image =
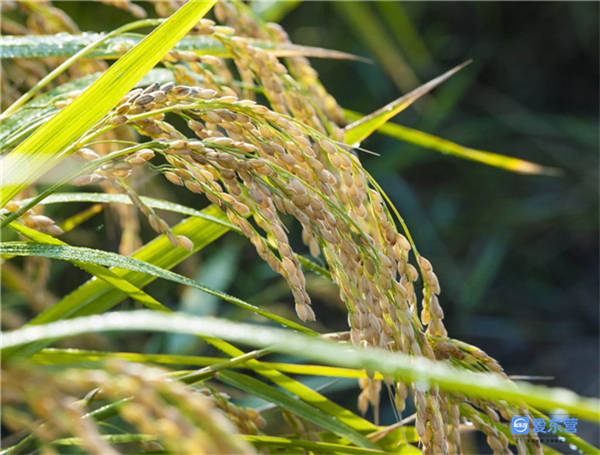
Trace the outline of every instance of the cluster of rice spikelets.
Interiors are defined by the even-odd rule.
[[[51,442],[67,435],[74,435],[80,439],[82,447],[89,453],[100,455],[118,455],[118,451],[108,442],[102,438],[88,410],[97,403],[104,404],[106,400],[122,402],[115,411],[126,422],[134,426],[141,433],[149,436],[149,441],[138,443],[146,450],[166,450],[173,453],[195,455],[215,455],[227,453],[244,454],[256,453],[251,445],[236,435],[240,433],[255,434],[264,423],[261,416],[254,410],[236,406],[229,401],[226,395],[216,393],[209,389],[187,386],[168,376],[167,372],[159,368],[115,360],[110,360],[104,369],[70,369],[50,374],[34,366],[7,367],[2,370],[2,400],[7,409],[2,416],[3,425],[16,431],[25,428],[41,441]],[[23,405],[27,406],[41,422],[18,410]],[[44,445],[45,454],[58,454],[50,446]],[[38,387],[43,382],[44,388]]]
[[[202,195],[222,209],[274,271],[282,275],[290,286],[298,316],[307,322],[315,319],[302,268],[290,245],[282,215],[292,215],[302,226],[302,238],[313,256],[323,255],[347,309],[351,343],[362,346],[374,346],[434,360],[451,359],[469,369],[503,373],[499,365],[482,351],[447,337],[439,298],[440,285],[431,263],[417,252],[408,237],[399,232],[384,197],[361,164],[355,152],[343,142],[345,120],[341,109],[319,82],[318,76],[304,57],[292,56],[280,61],[269,51],[253,46],[253,39],[287,43],[288,37],[278,25],[261,23],[242,2],[218,2],[214,15],[224,26],[203,19],[194,32],[213,35],[230,52],[230,59],[171,50],[162,63],[173,71],[175,81],[132,90],[85,138],[84,142],[132,128],[152,140],[144,147],[72,182],[78,185],[103,183],[127,194],[155,231],[167,235],[174,246],[193,249],[190,239],[172,234],[167,223],[153,210],[144,204],[127,181],[134,171],[159,154],[165,163],[155,168],[170,182]],[[486,402],[440,392],[435,386],[386,381],[394,390],[394,404],[401,413],[410,393],[416,406],[416,428],[425,454],[461,453],[459,425],[466,418],[487,435],[487,441],[495,453],[509,453],[508,441],[502,432],[499,414],[505,419],[516,413],[527,415],[527,409],[516,409],[503,402]],[[360,381],[359,409],[365,413],[369,405],[378,409],[382,382],[368,379]],[[541,453],[540,441],[534,439],[517,445],[520,454]],[[97,159],[99,152],[83,147],[77,153],[83,160]],[[174,115],[186,121],[189,132],[176,129]],[[139,424],[143,424],[145,414],[139,414]]]

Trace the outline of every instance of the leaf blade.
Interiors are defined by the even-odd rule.
[[[133,49],[122,57],[85,91],[63,110],[55,115],[32,135],[19,145],[2,161],[2,187],[0,191],[0,207],[2,207],[17,194],[74,150],[66,150],[86,131],[104,116],[162,57],[179,40],[202,18],[217,0],[199,0],[184,4],[181,8],[152,32]]]
[[[522,159],[463,146],[453,142],[428,133],[391,122],[387,122],[376,129],[381,133],[394,138],[426,148],[438,151],[442,153],[477,162],[509,171],[525,174],[538,175],[556,175],[561,174],[559,170],[541,165]],[[344,111],[350,119],[360,119],[362,116],[358,113],[346,110]]]
[[[407,108],[417,100],[429,92],[470,63],[470,60],[453,68],[439,76],[420,86],[403,96],[386,105],[370,114],[346,126],[344,130],[345,134],[344,140],[346,144],[352,145],[359,144],[376,130],[397,114]]]
[[[194,280],[165,269],[156,266],[150,263],[115,253],[81,247],[75,247],[64,244],[53,244],[55,245],[24,242],[5,242],[0,244],[0,255],[30,256],[44,257],[100,266],[109,266],[114,268],[146,274],[196,288],[206,293],[222,299],[242,308],[256,313],[273,321],[304,333],[313,333],[312,331],[299,324],[261,309],[242,300],[222,292],[214,290],[203,285]],[[159,304],[162,311],[171,311]]]
[[[316,408],[309,404],[295,399],[277,389],[247,375],[230,371],[217,372],[217,378],[226,384],[247,392],[281,407],[340,436],[361,447],[376,449],[377,447],[362,435],[338,420],[326,414],[322,413]]]
[[[487,399],[501,399],[507,402],[521,405],[525,403],[541,409],[563,409],[572,415],[600,422],[600,402],[595,399],[581,397],[572,392],[510,381],[492,373],[476,373],[455,368],[439,361],[410,357],[400,353],[373,348],[360,348],[342,345],[282,329],[238,323],[215,318],[202,318],[179,314],[160,314],[146,310],[127,312],[116,312],[55,322],[41,326],[32,326],[5,333],[0,341],[0,348],[5,349],[44,339],[52,339],[90,332],[113,331],[151,331],[185,333],[216,337],[254,346],[267,347],[272,350],[343,367],[364,368],[370,371],[378,371],[387,376],[412,382],[425,381],[430,384],[437,384],[441,390],[453,391]]]

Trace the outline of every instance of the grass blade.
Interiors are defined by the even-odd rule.
[[[316,408],[302,401],[295,399],[289,395],[277,389],[247,375],[242,374],[231,371],[224,371],[216,374],[218,379],[228,385],[239,389],[277,405],[319,426],[336,434],[361,447],[376,449],[376,446],[370,442],[362,435],[335,418],[321,412]]]
[[[226,216],[222,211],[215,207],[214,209],[221,213],[219,217],[209,215],[203,210],[199,210],[173,202],[149,197],[139,196],[143,203],[152,208],[198,217],[219,224],[228,229],[240,233],[239,228],[226,220]],[[120,194],[98,193],[60,193],[52,194],[40,200],[36,201],[36,205],[43,205],[59,203],[74,202],[111,203],[132,204],[131,199],[126,195]],[[308,258],[297,254],[297,258],[305,269],[331,281],[329,271]],[[34,198],[29,198],[20,201],[21,207],[26,207]],[[0,215],[10,213],[6,210],[0,209]],[[41,195],[35,196],[38,200]]]
[[[126,280],[100,265],[72,258],[70,262],[96,277],[101,279],[108,285],[117,289],[133,299],[138,301],[150,309],[161,311],[168,311],[168,308],[164,306],[143,291]],[[13,222],[10,227],[26,237],[36,242],[44,242],[37,244],[44,247],[72,248],[64,242],[51,236]],[[4,246],[9,243],[0,243],[0,252]],[[24,245],[32,245],[29,243],[23,242]]]
[[[79,35],[5,36],[0,39],[0,59],[25,58],[70,57],[76,55],[92,44],[101,41],[95,48],[85,55],[86,58],[107,59],[116,59],[121,55],[116,49],[136,46],[143,40],[139,34],[126,34],[121,32],[121,36],[109,36],[103,33],[90,33]],[[268,51],[278,57],[299,56],[334,59],[363,60],[359,57],[348,53],[316,47],[299,45],[288,43],[276,43],[249,39],[252,45]],[[221,57],[229,57],[231,52],[218,40],[212,36],[196,36],[183,38],[173,46],[173,50],[184,51],[192,51],[199,55],[211,55]],[[138,21],[152,23],[161,20],[152,20]],[[128,24],[128,29],[133,29],[132,24]]]
[[[112,37],[133,29],[160,24],[162,19],[147,19],[127,24],[107,34],[101,34],[85,46],[73,54],[66,60],[49,73],[6,109],[0,116],[0,121],[4,120],[13,112],[24,104],[50,82],[79,59],[86,55],[89,55],[94,50]],[[6,37],[0,38],[0,59],[15,58],[11,56],[11,48],[6,44],[12,40],[24,40],[27,42],[20,48],[29,52],[35,48],[35,41],[41,42],[49,52],[48,57],[51,53],[49,43],[53,39],[58,39],[59,35],[40,37],[35,36],[17,37]]]
[[[293,438],[289,438],[278,436],[247,435],[243,438],[259,447],[267,447],[298,451],[310,450],[316,453],[356,454],[388,454],[389,452],[378,449],[372,449],[360,447],[354,447],[336,443],[309,441]]]
[[[374,348],[359,348],[326,341],[314,337],[275,328],[238,323],[214,318],[202,318],[179,314],[161,314],[146,310],[128,312],[116,312],[68,320],[37,326],[32,326],[5,333],[0,341],[0,348],[4,349],[42,340],[60,338],[90,332],[115,331],[151,331],[196,334],[212,337],[217,337],[249,345],[268,348],[272,350],[333,365],[378,371],[387,376],[412,382],[421,381],[428,384],[436,384],[443,390],[491,400],[497,399],[520,405],[525,404],[547,410],[562,409],[574,416],[600,422],[600,401],[589,398],[583,398],[572,392],[510,381],[495,374],[473,372],[460,370],[443,363]]]
[[[457,66],[415,89],[403,96],[370,114],[352,123],[345,128],[345,143],[352,145],[358,145],[366,138],[390,119],[408,107],[420,98],[442,83],[450,77],[470,63],[470,60]]]
[[[479,162],[483,164],[523,174],[533,174],[556,175],[561,174],[558,169],[546,167],[532,162],[499,154],[466,147],[436,136],[391,122],[387,122],[378,127],[377,131],[388,136],[410,143],[464,159]],[[344,111],[350,119],[357,120],[361,118],[361,114],[350,111]]]
[[[374,424],[329,400],[318,392],[312,389],[304,384],[289,377],[257,360],[249,360],[246,364],[246,366],[262,376],[268,379],[280,387],[297,396],[304,401],[351,427],[361,433],[370,433],[378,429]],[[233,357],[238,357],[244,355],[244,352],[224,340],[212,338],[206,341],[225,353]]]
[[[242,300],[222,292],[211,289],[191,279],[140,260],[115,253],[83,247],[75,247],[64,244],[57,244],[53,245],[24,242],[5,242],[0,244],[0,255],[6,255],[46,257],[95,266],[107,266],[146,274],[195,288],[247,310],[251,311],[275,322],[301,332],[311,332],[299,324],[261,309]],[[165,306],[160,305],[159,310],[168,311]]]
[[[174,45],[203,17],[217,0],[188,2],[136,46],[113,65],[82,94],[63,110],[57,114],[11,152],[2,162],[2,187],[0,191],[0,207],[2,207],[16,195],[26,188],[44,173],[73,151],[73,143],[86,131],[102,118],[164,55]]]

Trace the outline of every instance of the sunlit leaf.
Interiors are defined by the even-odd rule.
[[[0,207],[2,207],[17,194],[26,188],[44,173],[75,150],[73,146],[80,136],[104,116],[164,55],[176,43],[199,21],[214,4],[216,0],[187,2],[166,21],[145,38],[134,48],[116,62],[82,94],[43,125],[2,160],[2,187],[0,191]]]
[[[131,283],[99,264],[91,263],[88,261],[80,261],[77,257],[73,257],[69,261],[96,277],[101,279],[107,284],[123,292],[128,296],[141,303],[151,309],[162,311],[169,311],[166,307]],[[36,242],[43,242],[37,244],[43,247],[52,248],[52,247],[65,248],[72,248],[66,243],[47,234],[32,229],[14,222],[9,225],[10,227],[24,236]],[[9,242],[0,243],[0,252],[4,246],[9,245]],[[25,245],[30,245],[34,243],[22,243]]]
[[[2,242],[0,246],[0,254],[4,255],[45,257],[75,262],[79,264],[90,264],[94,266],[105,266],[142,273],[164,279],[195,288],[247,310],[251,311],[295,330],[306,333],[307,329],[297,323],[271,313],[228,294],[207,287],[196,281],[144,261],[114,253],[89,248],[68,246],[64,244],[51,245],[27,242]],[[167,310],[161,304],[157,309]]]
[[[388,136],[413,144],[465,159],[478,162],[510,171],[525,174],[538,174],[555,175],[559,173],[557,169],[547,167],[521,159],[499,154],[475,149],[463,146],[442,138],[414,129],[391,122],[387,122],[378,127],[377,131]],[[349,119],[358,119],[362,118],[361,114],[346,110],[345,112]]]
[[[218,379],[228,385],[247,392],[275,404],[287,410],[336,434],[361,447],[372,448],[376,448],[376,446],[368,441],[365,437],[340,421],[328,415],[321,412],[316,408],[304,402],[297,400],[275,388],[249,376],[231,371],[224,371],[217,374]]]
[[[104,38],[107,34],[101,33],[85,33],[78,35],[63,34],[51,35],[17,36],[3,36],[0,40],[0,59],[23,58],[68,57],[73,56],[87,46]],[[302,56],[333,59],[344,59],[357,60],[359,57],[343,52],[316,47],[299,45],[288,43],[278,43],[249,39],[252,45],[266,50],[278,57],[297,56]],[[199,55],[209,55],[223,57],[230,57],[230,52],[219,40],[212,36],[207,36],[184,37],[173,46],[173,50],[184,51],[191,51]],[[95,49],[86,54],[86,58],[115,59],[121,55],[123,48],[129,49],[139,44],[143,40],[141,35],[129,33],[107,39]]]
[[[470,63],[470,60],[464,63],[455,67],[450,70],[415,89],[403,96],[370,114],[356,121],[345,127],[345,143],[356,146],[369,136],[376,130],[383,125],[390,119],[408,107],[420,98]]]
[[[572,415],[594,421],[600,421],[600,401],[590,398],[582,398],[573,392],[511,381],[490,373],[477,373],[452,367],[444,363],[374,348],[360,348],[327,341],[282,329],[238,323],[214,318],[202,318],[180,314],[162,314],[146,310],[127,312],[114,312],[28,327],[4,333],[0,345],[4,349],[46,339],[55,339],[90,332],[119,331],[151,331],[198,334],[260,347],[267,347],[272,350],[333,365],[379,371],[387,377],[426,384],[438,385],[441,390],[460,393],[489,400],[501,400],[519,405],[527,404],[545,410],[561,409]]]

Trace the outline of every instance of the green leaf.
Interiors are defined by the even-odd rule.
[[[158,236],[135,253],[132,257],[155,265],[162,268],[169,269],[220,237],[229,230],[222,225],[199,217],[185,219],[171,230],[176,235],[185,235],[193,241],[195,251],[191,252],[181,248],[174,248],[165,235]],[[97,280],[90,280],[65,297],[55,305],[33,319],[32,324],[43,323],[74,316],[99,313],[110,309],[126,297],[125,293],[116,290]],[[153,281],[155,277],[143,273],[119,270],[115,270],[115,274],[124,278],[131,283],[141,288]],[[211,206],[201,211],[204,215],[227,222],[225,214],[215,206]]]
[[[4,120],[17,109],[23,105],[44,87],[79,59],[85,56],[89,56],[92,52],[110,38],[134,29],[146,26],[153,26],[161,23],[163,19],[146,19],[129,23],[107,34],[103,34],[80,49],[59,65],[39,81],[6,109],[0,116],[0,121]],[[8,36],[0,38],[0,58],[13,58],[3,54],[8,50],[10,54],[10,46],[5,45],[13,39],[28,41],[20,48],[26,52],[33,50],[36,46],[35,41],[38,41],[39,37],[30,35],[15,37]],[[58,34],[44,37],[39,44],[49,47],[51,42],[62,35]]]
[[[297,450],[303,452],[309,450],[320,453],[355,454],[389,454],[389,452],[378,449],[374,449],[359,447],[353,447],[348,445],[325,442],[321,442],[276,436],[250,435],[245,435],[244,439],[259,447],[264,447],[281,448],[289,450]],[[417,453],[421,453],[419,450]]]
[[[228,221],[225,214],[220,209],[216,208],[213,210],[220,212],[218,217],[208,214],[206,210],[199,210],[173,202],[144,196],[140,196],[141,201],[148,206],[152,208],[197,217],[220,225],[230,230],[239,231],[239,228]],[[131,199],[124,194],[73,192],[74,193],[56,193],[48,196],[35,205],[44,205],[75,202],[108,203],[114,203],[132,205]],[[20,201],[20,205],[27,205],[34,198],[28,198]],[[0,214],[7,214],[8,210],[0,209]]]
[[[345,143],[353,146],[357,146],[366,138],[383,125],[390,119],[408,107],[420,98],[470,63],[470,60],[464,63],[455,67],[450,70],[415,89],[403,96],[372,113],[356,121],[345,127]]]
[[[188,355],[162,354],[147,354],[123,352],[110,352],[73,349],[69,350],[49,348],[36,353],[31,359],[42,364],[61,364],[88,361],[100,361],[111,357],[115,357],[136,362],[145,362],[172,365],[206,366],[221,363],[229,359],[222,357],[203,357]],[[287,363],[260,361],[261,366],[284,373],[302,375],[344,378],[364,378],[368,377],[365,370],[335,367],[324,365]],[[383,379],[383,375],[376,373],[370,378],[379,380]],[[249,368],[243,362],[240,367]]]
[[[130,283],[126,280],[98,264],[91,263],[87,261],[81,261],[74,257],[70,262],[96,277],[101,279],[111,286],[123,292],[130,297],[138,301],[150,309],[161,311],[169,311],[168,309],[146,293]],[[47,234],[45,234],[14,222],[9,225],[10,227],[21,234],[36,242],[44,242],[37,245],[50,248],[54,247],[71,248],[68,244]],[[0,243],[0,251],[2,251],[2,247],[9,243]],[[31,245],[31,243],[21,243],[25,245]]]
[[[478,162],[510,171],[525,174],[537,174],[556,175],[561,172],[554,168],[545,167],[538,164],[517,158],[475,149],[463,146],[427,133],[390,122],[378,126],[377,131],[400,140],[461,158]],[[351,111],[345,110],[347,117],[352,120],[363,118],[361,114]]]
[[[295,380],[268,366],[263,362],[254,359],[246,362],[246,366],[291,393],[325,413],[332,416],[361,433],[370,433],[378,429],[376,426],[370,422],[358,416],[347,409],[329,400],[318,392],[300,382]],[[224,340],[212,338],[205,338],[206,341],[228,355],[239,357],[245,353]]]
[[[302,452],[306,449],[315,451],[319,453],[355,454],[359,455],[364,454],[389,454],[389,452],[378,449],[372,449],[325,442],[312,441],[276,436],[250,435],[240,435],[240,437],[253,444],[259,447],[284,448],[288,450],[294,450]],[[158,440],[158,436],[146,434],[124,433],[126,434],[104,434],[100,437],[106,442],[113,444],[119,444]],[[62,438],[52,442],[53,445],[66,446],[82,446],[82,438],[72,437],[70,438]],[[418,451],[414,453],[422,453]]]
[[[293,398],[289,395],[277,389],[247,375],[242,374],[231,371],[223,371],[217,374],[218,379],[228,385],[250,393],[271,403],[273,403],[319,426],[336,434],[361,447],[372,448],[376,448],[376,446],[370,442],[362,435],[332,416],[323,413],[311,405]]]
[[[541,409],[550,410],[561,409],[575,416],[600,422],[600,401],[590,398],[583,398],[573,392],[562,389],[555,389],[507,380],[498,375],[460,370],[443,362],[407,356],[401,353],[372,348],[360,348],[331,342],[283,329],[238,323],[214,318],[202,318],[179,314],[162,314],[145,310],[129,312],[111,312],[106,314],[61,321],[43,325],[26,327],[10,332],[5,332],[0,342],[0,348],[4,349],[42,340],[59,338],[91,332],[114,331],[153,331],[198,334],[211,337],[216,337],[253,346],[267,347],[271,350],[334,365],[380,372],[385,376],[409,382],[418,382],[424,385],[437,385],[442,390],[490,400],[501,400],[518,405],[526,404]]]
[[[0,254],[4,255],[45,257],[75,262],[79,264],[90,264],[94,266],[107,266],[141,273],[168,280],[180,284],[195,288],[247,310],[251,311],[277,323],[302,332],[312,332],[299,324],[261,309],[240,299],[222,292],[209,288],[196,281],[173,272],[140,260],[115,253],[83,247],[75,247],[64,244],[57,244],[53,245],[25,242],[5,242],[0,244]],[[165,307],[159,304],[162,311],[170,311]]]
[[[61,34],[53,35],[11,36],[3,36],[0,40],[0,59],[23,58],[69,57],[75,55],[86,47],[100,40],[105,40],[93,50],[86,54],[85,58],[110,59],[117,59],[121,53],[119,49],[124,47],[131,48],[137,45],[143,40],[139,34],[126,33],[106,39],[106,33],[85,33],[80,35]],[[316,47],[298,45],[290,43],[278,43],[249,39],[252,45],[268,51],[278,57],[301,56],[321,58],[359,60],[359,57],[343,52]],[[210,55],[222,57],[230,57],[230,52],[219,40],[212,36],[202,35],[182,39],[173,46],[173,50],[184,51],[192,51],[199,55]]]
[[[76,141],[118,103],[121,98],[202,18],[217,0],[189,1],[144,39],[134,48],[116,62],[82,94],[8,154],[3,161],[2,187],[0,191],[0,207],[2,207],[17,194],[26,188],[45,172],[74,151]]]
[[[53,103],[66,98],[70,92],[84,90],[100,77],[103,73],[94,73],[63,84],[33,99],[2,121],[2,128],[0,128],[0,152],[4,153],[28,136],[34,130],[60,110]],[[164,83],[173,81],[173,72],[163,68],[157,68],[150,70],[134,87],[145,87],[155,82]]]
[[[153,363],[165,365],[176,365],[207,366],[217,364],[229,359],[222,357],[211,357],[189,356],[166,354],[149,354],[130,352],[112,352],[96,351],[73,349],[60,349],[48,348],[36,353],[30,358],[34,362],[45,365],[53,365],[68,364],[86,362],[100,362],[110,358],[119,358],[133,362],[146,363]]]
[[[213,208],[219,213],[219,217],[209,215],[203,211],[179,204],[161,199],[139,196],[143,203],[152,208],[198,217],[221,225],[230,230],[240,233],[239,228],[226,220],[226,216],[218,207]],[[132,201],[127,195],[121,194],[95,193],[75,193],[58,193],[52,194],[37,202],[36,205],[43,205],[59,203],[74,202],[117,203],[132,205]],[[328,270],[309,259],[301,255],[295,254],[299,261],[305,269],[314,273],[331,281],[331,278]],[[19,201],[22,207],[30,203],[35,198],[30,198]],[[10,213],[4,209],[0,209],[0,215]]]

